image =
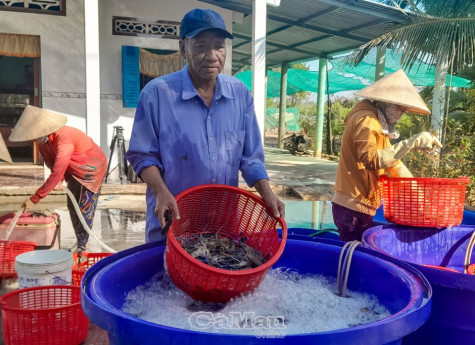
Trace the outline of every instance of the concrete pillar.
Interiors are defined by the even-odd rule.
[[[252,91],[254,99],[254,106],[263,142],[264,140],[265,115],[266,97],[265,77],[266,63],[266,29],[267,7],[266,1],[258,0],[253,0],[252,25],[253,38],[252,41]]]
[[[98,0],[84,0],[85,32],[86,79],[86,132],[99,146],[101,142],[100,139],[100,73],[99,48],[99,15]]]
[[[431,125],[431,129],[434,134],[441,138],[442,134],[442,129],[444,114],[446,95],[446,83],[448,67],[448,58],[442,59],[438,59],[436,67],[436,74],[434,86],[432,106]]]
[[[281,141],[285,134],[285,129],[286,103],[287,83],[287,79],[288,65],[284,62],[281,67],[280,95],[279,110],[278,134],[278,147],[283,149],[283,144]]]
[[[324,111],[325,96],[325,92],[327,65],[327,58],[319,58],[319,75],[318,84],[317,107],[316,121],[315,142],[315,146],[314,157],[321,158],[322,149],[323,133]]]

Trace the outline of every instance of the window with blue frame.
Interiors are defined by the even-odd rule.
[[[177,71],[183,67],[184,61],[180,54],[176,51],[172,50],[146,49],[133,46],[122,46],[122,65],[123,87],[123,108],[136,108],[140,92],[149,81],[159,76]]]

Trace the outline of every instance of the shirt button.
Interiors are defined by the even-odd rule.
[[[208,116],[208,120],[212,119],[211,118],[211,116]]]
[[[211,181],[214,182],[217,180],[213,178]]]
[[[213,139],[214,141],[213,137],[210,137],[211,142]]]
[[[214,157],[211,158],[213,162],[214,161],[217,159]]]

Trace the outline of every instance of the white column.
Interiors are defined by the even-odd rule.
[[[444,116],[445,109],[446,91],[446,83],[448,67],[448,58],[439,58],[436,67],[436,77],[434,85],[432,105],[431,124],[431,129],[434,135],[435,133],[440,139],[442,135],[442,128]]]
[[[252,90],[254,101],[255,110],[261,134],[262,140],[264,140],[265,110],[266,100],[265,74],[266,68],[266,34],[267,4],[265,0],[253,0],[252,25],[253,38],[252,43]]]
[[[99,17],[98,0],[84,0],[85,32],[86,82],[86,132],[95,142],[100,145],[100,76],[99,53]]]

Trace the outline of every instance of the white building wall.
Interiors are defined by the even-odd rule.
[[[42,107],[68,114],[68,124],[86,132],[86,71],[84,15],[84,0],[67,0],[66,16],[51,15],[6,11],[0,11],[0,32],[9,33],[41,35],[41,73],[40,86],[42,93],[40,99]],[[180,22],[184,14],[194,8],[212,8],[223,16],[227,29],[232,32],[233,12],[195,0],[113,0],[99,0],[100,85],[101,91],[100,109],[97,109],[98,121],[97,125],[101,127],[100,134],[100,145],[108,157],[110,153],[109,146],[112,139],[113,126],[118,125],[124,127],[124,135],[127,142],[130,137],[135,112],[135,108],[122,108],[122,46],[126,45],[165,50],[178,50],[178,40],[133,36],[112,35],[112,17],[118,16],[149,20],[164,20]],[[228,39],[227,46],[227,58],[224,74],[231,74],[232,60],[232,44]],[[111,167],[115,166],[116,157],[113,158]]]
[[[39,35],[41,43],[41,62],[40,103],[42,107],[68,114],[68,125],[78,128],[85,131],[86,104],[85,93],[85,68],[84,45],[84,14],[83,1],[67,1],[67,15],[63,16],[7,11],[0,11],[0,32],[7,33]]]

